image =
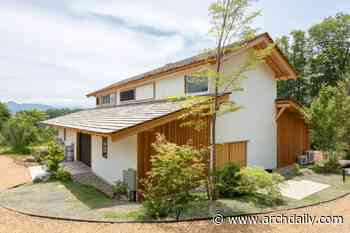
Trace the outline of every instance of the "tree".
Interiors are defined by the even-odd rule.
[[[3,137],[6,144],[11,147],[14,151],[21,152],[25,152],[29,145],[38,143],[44,140],[47,132],[45,128],[40,126],[40,122],[46,119],[46,115],[44,112],[37,110],[28,110],[19,112],[4,124],[2,132]]]
[[[190,192],[201,185],[204,177],[205,166],[203,162],[203,152],[188,145],[180,146],[167,142],[164,136],[158,134],[156,141],[153,145],[155,150],[155,154],[151,156],[151,169],[144,183],[144,200],[143,204],[148,214],[152,217],[165,217],[172,212],[177,214],[177,219],[181,212],[194,197]]]
[[[278,81],[278,94],[279,98],[288,98],[295,99],[304,104],[310,104],[313,99],[317,97],[321,88],[326,85],[336,86],[339,81],[344,79],[344,74],[350,70],[350,14],[337,13],[336,16],[327,18],[320,23],[313,26],[306,32],[302,31],[292,31],[289,36],[284,36],[280,39],[278,44],[289,60],[298,72],[299,76],[297,80]]]
[[[293,99],[299,102],[304,104],[310,102],[308,90],[309,90],[308,75],[308,61],[310,58],[310,50],[307,37],[305,32],[300,30],[290,32],[290,37],[286,36],[282,36],[277,42],[282,51],[287,57],[289,61],[295,69],[299,75],[296,80],[292,80],[278,81],[278,97],[284,99]]]
[[[10,119],[11,115],[7,106],[5,103],[0,102],[0,132],[1,130],[3,125]]]
[[[350,80],[348,79],[344,81],[339,81],[337,87],[328,86],[324,86],[320,91],[319,97],[314,100],[309,107],[304,109],[305,115],[311,127],[311,135],[313,146],[320,150],[327,152],[335,152],[333,151],[341,152],[345,150],[349,150],[350,136],[350,98],[349,94],[350,86]]]
[[[259,15],[259,12],[246,13],[252,1],[253,0],[217,0],[209,7],[209,12],[211,23],[211,27],[210,32],[216,40],[216,44],[215,49],[208,51],[208,58],[215,56],[215,69],[208,69],[193,74],[194,79],[199,78],[207,77],[211,79],[212,86],[210,91],[213,95],[203,96],[193,96],[184,101],[184,108],[189,110],[179,118],[188,120],[185,125],[190,126],[195,126],[197,129],[204,125],[208,116],[211,120],[211,138],[210,169],[211,173],[215,173],[216,147],[215,149],[216,139],[216,124],[217,116],[229,112],[237,111],[241,107],[236,104],[231,102],[219,103],[218,98],[221,93],[236,91],[240,90],[239,85],[239,81],[244,78],[247,71],[252,70],[255,66],[264,61],[264,58],[270,54],[273,45],[269,45],[267,48],[258,50],[254,49],[248,51],[247,59],[241,64],[230,74],[224,74],[222,69],[223,59],[227,53],[236,51],[244,46],[244,43],[231,43],[235,40],[247,41],[255,37],[255,30],[250,27],[251,22]],[[210,198],[215,199],[217,195],[215,188],[215,176],[210,175],[209,180]],[[196,121],[191,121],[189,117],[194,117]]]
[[[62,108],[58,108],[56,109],[49,109],[45,112],[48,118],[49,119],[50,119],[66,115],[72,113],[77,112],[82,110],[80,109],[76,109]]]

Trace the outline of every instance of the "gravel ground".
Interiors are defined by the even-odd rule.
[[[314,233],[350,232],[350,195],[337,201],[309,208],[305,210],[304,209],[288,211],[283,214],[291,215],[295,214],[302,215],[306,213],[316,216],[329,215],[340,215],[344,217],[344,224],[340,225],[247,225],[233,225],[225,224],[220,226],[216,226],[210,221],[203,221],[187,223],[167,224],[103,224],[91,223],[73,222],[44,219],[26,216],[19,214],[0,208],[0,233],[44,233],[48,232],[53,233],[93,233],[144,232],[156,233],[161,232],[192,232],[196,233],[211,232],[242,232],[246,233],[261,232],[282,232],[286,233],[293,232],[316,232]],[[0,156],[0,189],[31,180],[26,169],[13,163],[11,159]],[[281,211],[273,214],[274,215],[281,214]]]

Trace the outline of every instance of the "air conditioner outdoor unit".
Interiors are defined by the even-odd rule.
[[[307,161],[308,159],[308,164],[310,164],[314,163],[315,159],[315,155],[314,151],[306,151]]]
[[[299,165],[307,165],[308,163],[308,159],[307,155],[301,155],[297,157],[297,161]]]

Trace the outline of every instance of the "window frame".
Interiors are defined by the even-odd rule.
[[[111,98],[112,100],[110,93],[109,95],[105,95],[101,97],[101,105],[107,105],[111,104]],[[108,96],[108,102],[105,102],[105,98],[107,98]]]
[[[102,157],[107,159],[108,157],[108,137],[104,136],[102,136]]]
[[[198,77],[199,79],[203,78],[201,79],[206,79],[207,86],[205,91],[199,91],[191,92],[187,89],[189,89],[189,83],[188,79],[193,78],[194,78],[193,76],[189,75],[185,75],[184,78],[184,82],[185,94],[205,94],[209,92],[209,78],[207,77]]]
[[[136,89],[134,88],[135,89],[131,89],[120,91],[119,94],[119,101],[122,103],[131,101],[135,101],[136,99]],[[131,92],[133,92],[133,99],[130,99],[122,100],[122,93],[129,92],[133,91]]]
[[[65,127],[63,130],[63,141],[66,141],[67,137],[67,130]]]

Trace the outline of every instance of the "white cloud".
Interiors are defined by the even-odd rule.
[[[70,17],[61,12],[52,13],[48,9],[27,5],[8,5],[0,8],[0,44],[3,45],[0,56],[0,78],[1,82],[0,91],[0,99],[11,100],[42,102],[63,102],[68,100],[77,104],[81,102],[86,103],[84,95],[88,92],[131,75],[143,72],[176,58],[185,48],[185,38],[179,34],[172,34],[168,36],[159,36],[133,30],[127,27],[116,26],[88,18]]]
[[[120,0],[116,1],[110,0],[101,1],[89,0],[75,0],[68,6],[77,11],[94,13],[114,16],[122,19],[133,25],[148,25],[162,30],[171,31],[175,31],[184,35],[197,37],[207,34],[209,25],[208,18],[208,7],[213,0],[179,0],[175,1],[171,0],[154,0],[150,1],[140,0]]]

